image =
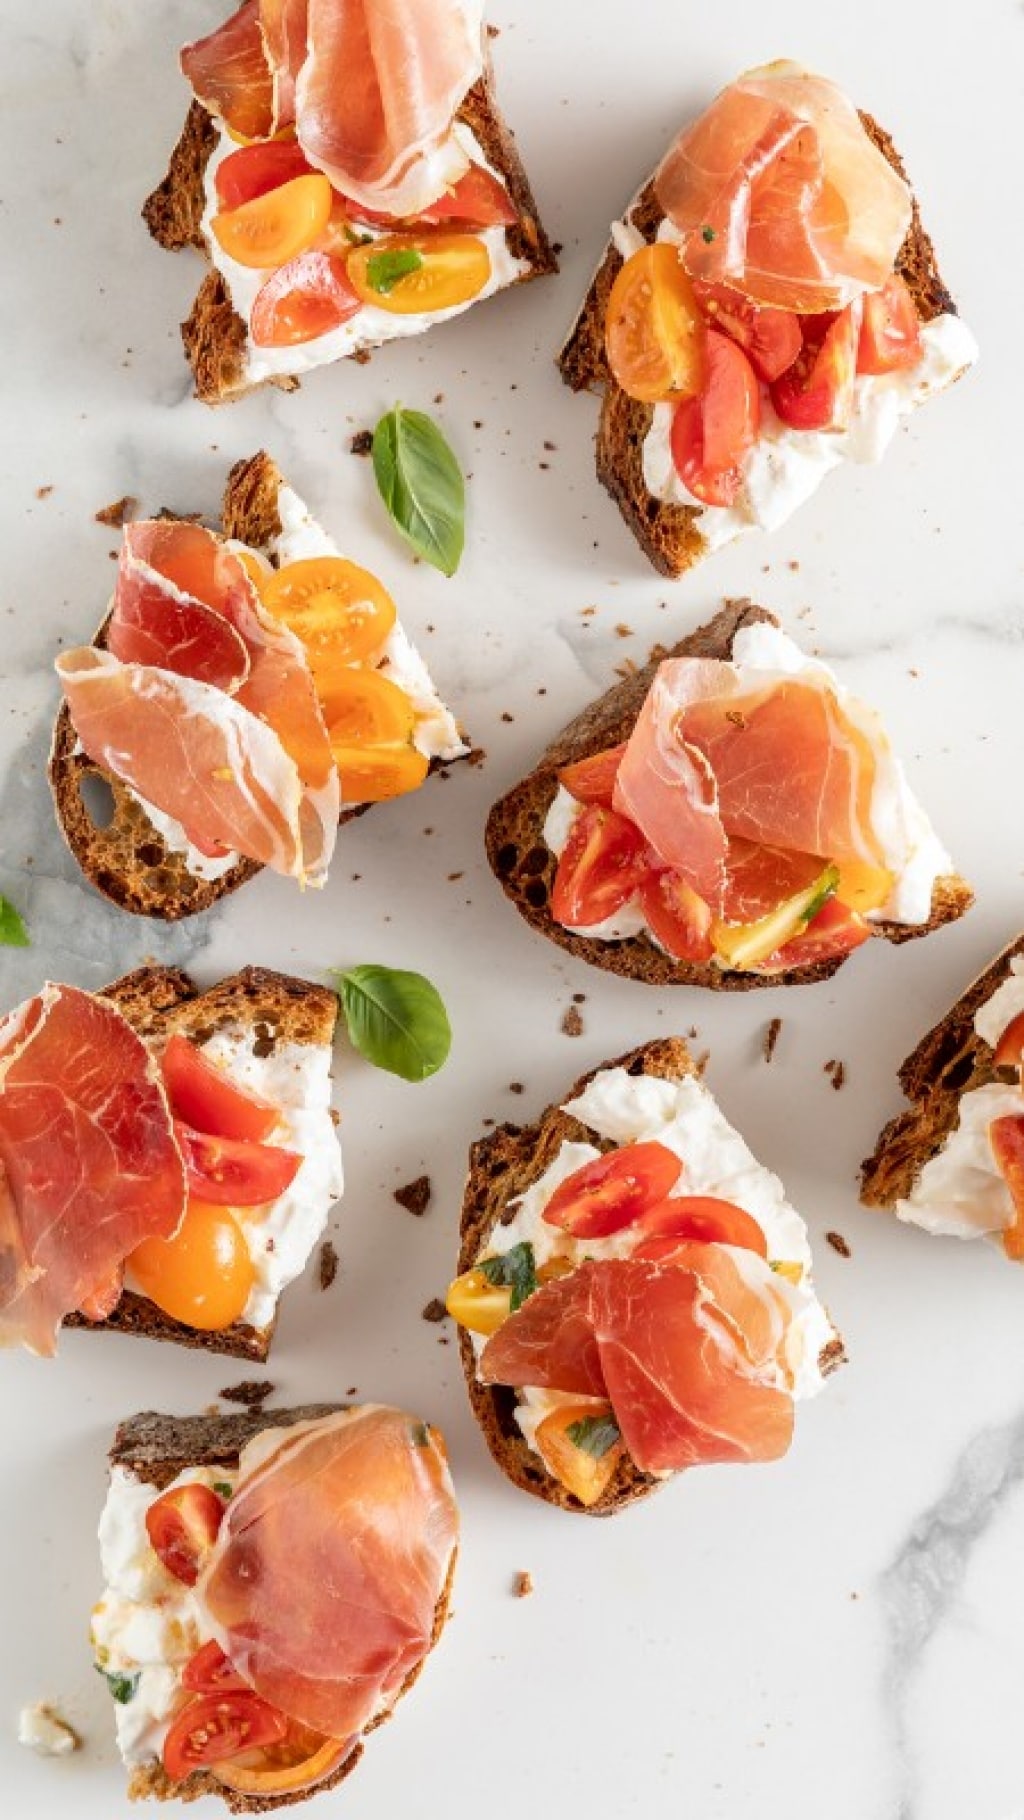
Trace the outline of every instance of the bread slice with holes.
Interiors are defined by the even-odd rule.
[[[172,843],[165,828],[157,827],[143,802],[130,787],[94,762],[81,747],[66,704],[58,712],[49,764],[49,777],[61,831],[79,865],[96,889],[120,907],[135,914],[175,921],[207,910],[257,875],[260,864],[243,856],[209,864],[182,839]],[[266,451],[236,462],[230,471],[222,503],[220,528],[224,536],[254,549],[276,566],[302,555],[336,552]],[[429,755],[431,771],[466,755],[469,750],[400,622],[391,633],[376,667],[401,686],[406,682],[417,709],[416,743]],[[365,812],[369,804],[343,809],[342,824]],[[102,649],[109,613],[93,641]]]
[[[1008,1254],[1019,1261],[1024,1255],[1024,1238],[1009,1181],[999,1166],[989,1136],[995,1120],[1024,1120],[1024,1098],[1021,1094],[1021,1048],[1024,1026],[1008,1037],[1012,1025],[1024,1015],[1024,935],[1007,946],[967,988],[900,1066],[897,1079],[910,1106],[887,1123],[861,1173],[861,1200],[867,1207],[896,1212],[901,1219],[931,1232],[965,1239],[987,1237],[1003,1244]]]
[[[283,1409],[268,1407],[242,1413],[181,1417],[147,1411],[130,1418],[117,1429],[109,1457],[111,1476],[108,1508],[127,1481],[125,1502],[137,1513],[140,1488],[151,1488],[155,1498],[183,1474],[197,1477],[236,1472],[243,1447],[259,1435],[332,1416],[346,1405],[324,1403]],[[352,1751],[338,1765],[309,1787],[261,1795],[242,1793],[228,1787],[207,1769],[196,1769],[181,1783],[170,1780],[158,1756],[132,1765],[128,1790],[130,1800],[193,1801],[208,1795],[218,1795],[233,1814],[259,1813],[290,1805],[335,1788],[355,1769],[363,1753],[365,1737],[393,1715],[395,1705],[409,1690],[423,1669],[422,1661],[406,1676],[393,1703],[370,1722]],[[436,1608],[430,1650],[435,1647],[448,1616],[455,1563],[454,1554]],[[94,1613],[94,1647],[98,1636],[97,1617]]]
[[[214,261],[181,328],[186,357],[193,373],[197,398],[211,405],[233,400],[263,384],[293,391],[304,373],[329,360],[349,358],[365,361],[372,350],[409,331],[409,318],[388,317],[382,309],[365,310],[345,327],[343,348],[323,350],[331,336],[290,348],[268,350],[256,347],[249,334],[247,301],[233,289],[252,276],[225,259],[207,226],[215,205],[213,175],[222,157],[238,148],[198,100],[192,101],[166,175],[143,206],[143,217],[153,238],[168,251],[192,246]],[[483,162],[505,186],[518,220],[511,227],[486,230],[494,240],[490,263],[500,254],[501,269],[486,296],[558,270],[557,259],[543,227],[524,166],[497,103],[490,61],[483,75],[469,91],[456,116],[458,129],[471,137],[476,162]],[[418,323],[424,330],[433,326],[427,315]],[[363,229],[359,230],[378,235],[380,228]]]
[[[104,1321],[91,1321],[79,1313],[67,1316],[64,1326],[121,1332],[261,1362],[270,1354],[281,1291],[302,1272],[326,1224],[330,1209],[341,1192],[340,1150],[329,1103],[332,1050],[338,1014],[337,996],[328,988],[261,967],[247,967],[203,991],[183,970],[146,965],[106,987],[100,996],[110,1000],[158,1054],[175,1031],[212,1056],[244,1085],[281,1107],[284,1133],[274,1141],[303,1152],[303,1165],[285,1196],[239,1221],[254,1264],[254,1286],[246,1313],[225,1329],[201,1330],[172,1317],[131,1284],[131,1276],[118,1304]]]
[[[530,926],[579,959],[624,977],[655,986],[682,985],[737,991],[775,985],[806,985],[832,976],[845,958],[842,954],[782,972],[742,970],[718,964],[678,960],[655,943],[646,931],[624,939],[599,939],[561,925],[552,914],[550,901],[559,859],[545,838],[545,825],[559,788],[559,771],[628,739],[662,660],[668,657],[729,660],[736,637],[743,629],[761,624],[778,627],[776,617],[748,600],[730,600],[713,619],[669,650],[657,650],[647,665],[623,679],[574,718],[544,751],[533,770],[493,806],[486,827],[486,848],[490,865],[507,897]],[[934,880],[930,914],[924,922],[873,921],[870,932],[896,944],[920,937],[963,915],[974,900],[967,881],[952,873]]]
[[[691,1083],[701,1112],[700,1168],[711,1169],[714,1185],[686,1183],[689,1192],[724,1195],[742,1156],[742,1193],[758,1198],[746,1211],[762,1219],[771,1257],[774,1242],[790,1256],[776,1260],[799,1268],[807,1285],[808,1395],[844,1360],[843,1342],[809,1287],[810,1254],[802,1220],[785,1200],[779,1183],[750,1154],[699,1082],[699,1070],[682,1038],[664,1036],[580,1076],[561,1104],[549,1106],[531,1126],[501,1125],[471,1146],[461,1219],[458,1273],[476,1270],[481,1259],[502,1255],[529,1230],[535,1247],[544,1228],[535,1205],[525,1217],[519,1204],[556,1162],[564,1144],[587,1144],[606,1152],[616,1147],[607,1132],[615,1117],[621,1120],[631,1082]],[[493,1459],[515,1486],[563,1510],[597,1516],[613,1516],[665,1484],[665,1475],[642,1471],[625,1451],[617,1458],[613,1475],[594,1503],[585,1503],[552,1473],[528,1435],[536,1432],[537,1411],[527,1407],[523,1424],[523,1400],[515,1389],[483,1383],[478,1375],[478,1345],[465,1326],[459,1326],[460,1355],[471,1405]],[[692,1106],[681,1094],[678,1108],[662,1103],[648,1131],[637,1114],[633,1127],[642,1141],[658,1131],[664,1137],[678,1118],[681,1141]],[[572,1104],[597,1085],[614,1111],[607,1129],[587,1124],[585,1114],[600,1116],[590,1107],[573,1112]],[[584,1254],[601,1253],[601,1244],[588,1239],[577,1247]]]
[[[740,512],[660,497],[650,490],[645,475],[645,445],[659,408],[630,398],[612,376],[605,350],[605,325],[612,286],[624,262],[618,245],[654,243],[665,220],[651,176],[626,208],[616,238],[611,239],[557,362],[563,379],[574,391],[589,390],[600,394],[600,416],[595,442],[597,474],[649,561],[662,574],[675,579],[740,531],[758,526],[753,506],[746,524]],[[927,325],[941,318],[951,319],[949,338],[953,359],[934,389],[957,379],[977,355],[968,332],[957,326],[957,308],[939,271],[933,244],[923,226],[918,203],[914,197],[912,221],[894,268],[909,288],[920,324]],[[868,114],[861,112],[861,120],[872,142],[902,179],[907,174],[890,135]],[[768,524],[772,528],[790,514],[777,504]]]

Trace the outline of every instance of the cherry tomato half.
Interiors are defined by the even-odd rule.
[[[610,293],[605,320],[605,347],[611,372],[621,389],[637,401],[654,403],[691,397],[700,390],[704,374],[705,326],[689,278],[679,258],[678,249],[665,241],[640,247],[619,270]]]
[[[302,1155],[280,1147],[211,1135],[197,1131],[179,1121],[175,1121],[175,1134],[185,1162],[189,1191],[201,1201],[218,1205],[244,1207],[263,1204],[275,1200],[293,1181],[302,1163]]]
[[[772,402],[779,417],[790,427],[802,430],[843,430],[848,424],[853,402],[861,319],[859,300],[834,316],[804,317],[804,344],[796,360],[770,388]]]
[[[608,809],[612,809],[614,786],[620,763],[626,748],[623,743],[615,747],[592,755],[560,770],[558,774],[559,783],[578,801],[585,804],[596,803]]]
[[[677,872],[661,871],[648,875],[641,888],[641,902],[646,922],[657,941],[671,956],[681,961],[706,962],[712,958],[711,925],[711,908]]]
[[[232,1691],[251,1691],[248,1683],[236,1672],[222,1647],[212,1638],[191,1657],[181,1674],[181,1685],[189,1691],[200,1693],[222,1693]]]
[[[255,298],[250,317],[250,333],[256,346],[277,347],[300,345],[328,333],[352,318],[363,306],[349,281],[344,260],[327,251],[307,250],[280,266],[262,285]]]
[[[149,1238],[139,1245],[129,1259],[132,1275],[147,1297],[172,1318],[200,1331],[221,1332],[242,1317],[255,1281],[254,1265],[241,1226],[228,1207],[208,1204],[190,1196],[181,1225],[171,1239]]]
[[[349,560],[338,557],[326,556],[297,560],[272,573],[262,584],[262,601],[267,610],[295,633],[305,647],[320,699],[329,701],[333,688],[344,688],[345,676],[337,674],[347,666],[377,655],[395,624],[398,612],[390,595],[374,575]]]
[[[163,1766],[171,1781],[181,1781],[197,1768],[222,1762],[284,1739],[289,1723],[280,1712],[252,1692],[233,1691],[228,1693],[200,1695],[191,1700],[173,1721],[163,1745]]]
[[[268,1102],[232,1083],[228,1076],[195,1045],[180,1033],[173,1033],[165,1047],[161,1067],[172,1109],[177,1118],[195,1130],[217,1136],[259,1142],[267,1137],[279,1119],[278,1109]]]
[[[727,1200],[712,1196],[684,1196],[669,1198],[646,1210],[639,1223],[646,1237],[634,1255],[652,1259],[669,1254],[663,1247],[685,1239],[705,1243],[720,1243],[754,1251],[764,1258],[768,1256],[767,1240],[759,1223],[741,1207]]]
[[[202,1560],[216,1539],[224,1513],[224,1502],[210,1487],[200,1483],[190,1483],[167,1491],[150,1505],[145,1514],[145,1525],[150,1543],[163,1565],[177,1579],[190,1587],[196,1584]]]
[[[996,1067],[1021,1069],[1024,1058],[1024,1011],[1011,1021],[1001,1035],[996,1046],[993,1059]]]
[[[546,1224],[556,1226],[578,1239],[602,1238],[637,1223],[648,1208],[661,1202],[670,1193],[683,1168],[679,1157],[665,1146],[653,1141],[630,1144],[587,1163],[567,1178],[553,1194],[542,1215]]]
[[[235,208],[212,217],[211,229],[223,252],[242,265],[255,268],[276,268],[284,265],[313,244],[325,229],[331,215],[332,193],[329,181],[321,172],[298,177]]]
[[[445,223],[456,223],[468,227],[511,226],[517,224],[519,217],[503,184],[482,166],[471,165],[461,178],[436,201],[430,204],[415,217],[415,224],[431,225]]]
[[[857,358],[857,371],[869,375],[879,375],[915,366],[922,355],[920,323],[910,291],[901,277],[894,273],[880,291],[865,294]]]
[[[851,953],[871,936],[871,926],[864,918],[835,897],[830,897],[801,934],[796,936],[761,964],[763,970],[784,970],[811,965]]]
[[[693,287],[697,301],[710,326],[731,338],[744,350],[758,376],[767,382],[777,379],[795,361],[802,345],[803,333],[799,316],[792,312],[755,304],[728,285],[695,280]]]
[[[747,355],[736,343],[716,331],[708,330],[706,338],[706,378],[699,396],[684,402],[676,408],[670,437],[675,468],[688,491],[706,505],[728,506],[734,501],[742,483],[742,465],[759,432],[761,411],[758,381]]]
[[[362,302],[395,314],[437,313],[469,302],[483,290],[492,274],[490,256],[484,241],[471,235],[449,234],[426,234],[418,237],[400,233],[353,248],[346,263],[349,281]],[[401,270],[400,255],[414,255],[417,263]]]
[[[300,176],[314,174],[296,140],[282,141],[273,140],[244,146],[223,159],[217,168],[214,181],[218,200],[223,210],[230,211]]]
[[[1024,1118],[1010,1115],[995,1119],[989,1126],[988,1137],[995,1161],[1008,1187],[1014,1204],[1015,1216],[1013,1223],[1003,1231],[1002,1238],[1006,1255],[1018,1261],[1024,1260]]]
[[[551,915],[566,928],[585,928],[604,921],[624,906],[637,892],[648,870],[645,839],[631,821],[597,804],[591,804],[577,817],[559,860],[551,896]]]

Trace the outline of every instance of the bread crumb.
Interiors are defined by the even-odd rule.
[[[841,1090],[845,1083],[846,1075],[845,1064],[840,1060],[831,1059],[824,1066],[824,1072],[830,1077],[831,1085],[835,1091]]]
[[[562,1018],[560,1027],[563,1034],[572,1039],[583,1035],[584,1026],[582,1017],[577,1007],[573,1005],[567,1008]]]
[[[550,452],[555,452],[558,446],[552,441],[548,439],[544,439],[543,446],[544,450]]]
[[[444,1302],[439,1298],[435,1297],[430,1300],[422,1310],[422,1319],[430,1323],[440,1323],[448,1318],[448,1312]]]
[[[476,768],[480,767],[485,761],[487,755],[485,749],[480,747],[473,747],[466,756],[465,762],[470,766]]]
[[[508,1091],[513,1094],[520,1095],[524,1092],[524,1084],[517,1081],[509,1082]]]
[[[124,495],[119,499],[97,510],[94,515],[95,522],[115,528],[121,528],[134,515],[138,502],[134,496]]]
[[[767,1064],[772,1061],[782,1026],[782,1018],[777,1016],[770,1020],[766,1028],[763,1043],[763,1059]]]
[[[331,1287],[337,1277],[339,1266],[338,1254],[333,1242],[328,1239],[323,1241],[320,1248],[318,1266],[318,1280],[320,1291],[326,1291]]]
[[[424,1174],[405,1185],[393,1191],[393,1198],[401,1206],[416,1217],[420,1217],[425,1213],[431,1198],[432,1189],[430,1176]]]
[[[850,1245],[843,1235],[837,1231],[830,1230],[825,1233],[826,1241],[841,1257],[848,1258],[852,1255]]]
[[[274,1392],[275,1386],[271,1381],[244,1380],[236,1385],[223,1388],[217,1393],[221,1399],[251,1408],[261,1404]]]
[[[622,621],[614,627],[615,634],[620,638],[626,638],[634,636],[634,632],[632,627]]]
[[[515,1597],[521,1599],[530,1596],[534,1591],[534,1582],[530,1571],[522,1570],[514,1575],[512,1590]]]
[[[694,1059],[694,1070],[698,1079],[702,1079],[710,1060],[710,1050],[706,1049]]]
[[[350,452],[354,455],[362,457],[369,457],[372,452],[373,437],[372,432],[364,428],[353,435],[350,442]]]
[[[577,992],[572,995],[572,1003],[579,1005],[586,1002],[586,994],[582,992]]]

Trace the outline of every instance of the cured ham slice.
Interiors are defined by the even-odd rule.
[[[336,189],[365,206],[407,218],[429,205],[468,168],[469,160],[454,141],[451,130],[455,112],[483,69],[482,15],[476,0],[308,0],[308,55],[299,75],[296,90],[297,137],[309,161],[327,174]]]
[[[146,1238],[170,1238],[182,1220],[186,1199],[185,1173],[159,1071],[141,1038],[110,1003],[74,988],[49,984],[0,1023],[0,1345],[23,1344],[36,1354],[53,1355],[61,1319],[78,1308],[107,1312],[117,1293],[124,1259]]]
[[[243,4],[215,32],[182,48],[180,65],[200,102],[234,132],[246,138],[267,137],[274,129],[274,87],[260,23],[260,0],[243,0]]]
[[[264,1698],[293,1719],[335,1739],[351,1738],[393,1700],[430,1649],[440,1600],[458,1537],[458,1515],[442,1445],[435,1431],[398,1410],[369,1406],[262,1437],[242,1452],[241,1476],[195,1594],[212,1631],[239,1673]]]
[[[272,73],[274,130],[295,119],[295,83],[307,52],[307,28],[308,0],[259,0],[259,18],[266,56]]]
[[[664,865],[678,871],[697,893],[717,911],[722,900],[727,841],[718,808],[714,776],[702,754],[684,738],[680,711],[688,700],[730,686],[730,667],[712,660],[680,659],[660,665],[618,766],[613,789],[613,807],[636,824]]]
[[[534,1293],[486,1343],[477,1367],[483,1382],[608,1397],[629,1454],[642,1471],[663,1472],[711,1462],[776,1459],[787,1451],[792,1436],[793,1406],[779,1359],[791,1315],[767,1264],[753,1253],[736,1254],[729,1247],[681,1242],[669,1263],[630,1258],[588,1263]]]
[[[750,72],[722,92],[696,123],[682,132],[654,179],[658,202],[682,235],[682,261],[694,278],[731,285],[756,302],[806,314],[838,310],[866,291],[881,288],[890,275],[912,218],[911,192],[870,139],[855,108],[836,85],[784,60]]]
[[[817,856],[795,852],[789,852],[736,838],[729,838],[722,912],[725,921],[741,924],[753,923],[768,915],[780,905],[809,887],[821,873],[823,861]]]
[[[233,693],[249,675],[250,659],[244,640],[229,620],[208,601],[194,597],[139,554],[131,531],[126,533],[120,558],[114,608],[106,633],[106,646],[121,662],[153,665]]]

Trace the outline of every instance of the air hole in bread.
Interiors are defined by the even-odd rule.
[[[508,875],[514,870],[518,859],[518,848],[513,844],[509,843],[504,845],[499,849],[495,859],[495,864],[499,875]]]
[[[540,909],[546,905],[548,897],[547,885],[540,879],[532,881],[525,886],[523,894],[529,904],[533,907]]]
[[[79,795],[86,814],[97,831],[104,831],[110,827],[116,814],[116,800],[113,789],[106,778],[97,773],[86,771],[79,777]]]
[[[551,852],[545,847],[535,845],[526,855],[522,862],[521,871],[530,876],[536,876],[543,873],[547,870]]]

